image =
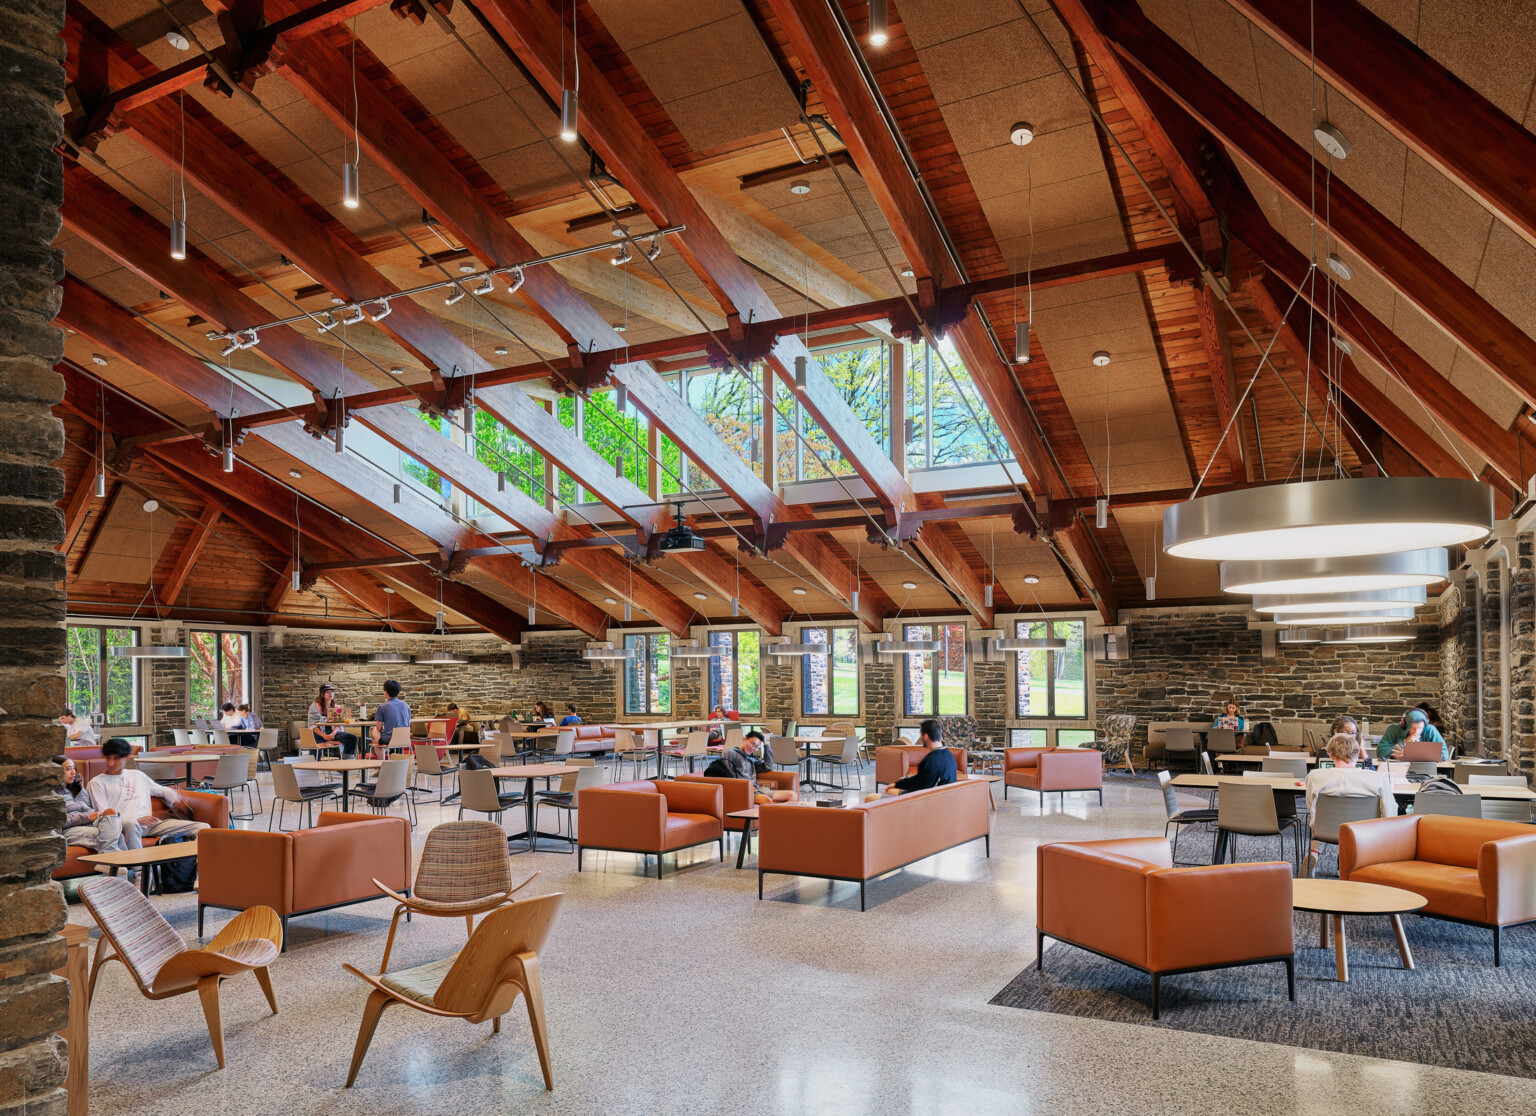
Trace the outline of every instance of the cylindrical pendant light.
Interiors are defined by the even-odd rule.
[[[359,175],[358,164],[354,162],[343,163],[343,205],[348,208],[355,209],[360,206]]]
[[[104,468],[99,468],[95,479],[94,494],[97,499],[104,498],[106,494],[106,474]]]
[[[1106,529],[1108,525],[1108,516],[1109,504],[1107,496],[1101,496],[1096,499],[1096,509],[1095,520],[1097,529]]]
[[[1028,321],[1020,324],[1016,327],[1014,361],[1018,364],[1027,364],[1031,361],[1030,327]]]
[[[1478,481],[1436,477],[1372,477],[1280,484],[1200,497],[1168,508],[1164,514],[1164,552],[1180,557],[1224,561],[1246,561],[1281,558],[1333,558],[1474,543],[1491,534],[1494,516],[1492,487]]]
[[[170,224],[170,254],[173,259],[182,260],[186,259],[186,228],[185,221],[181,219],[173,219]]]
[[[1255,595],[1252,606],[1255,611],[1295,616],[1304,619],[1306,614],[1336,613],[1342,611],[1370,612],[1423,605],[1427,598],[1426,589],[1422,585],[1392,589],[1316,595],[1304,594]]]
[[[1155,601],[1156,597],[1156,574],[1146,575],[1145,582],[1145,599],[1148,601]]]
[[[576,89],[567,89],[562,92],[561,111],[560,138],[567,142],[575,142],[578,137],[578,95]]]
[[[333,431],[334,451],[337,455],[344,453],[344,423],[338,422]]]
[[[868,34],[868,40],[871,45],[882,46],[888,42],[888,10],[887,0],[870,0],[869,5]]]
[[[234,473],[234,456],[233,447],[227,440],[222,447],[221,452],[221,470],[225,473]]]
[[[1310,594],[1367,591],[1436,584],[1448,579],[1448,554],[1443,547],[1341,558],[1277,560],[1227,561],[1220,565],[1221,588],[1224,592],[1239,594]]]
[[[808,367],[808,360],[804,355],[794,357],[794,382],[796,388],[803,389],[807,387]]]
[[[296,563],[293,569],[291,579],[291,585],[292,591],[297,592],[301,591],[302,587],[302,568]]]

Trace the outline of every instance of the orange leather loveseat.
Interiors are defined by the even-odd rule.
[[[746,819],[728,817],[731,813],[747,810],[754,804],[751,783],[744,779],[713,777],[698,775],[680,775],[673,781],[716,785],[721,788],[724,815],[724,828],[728,831],[742,831]],[[760,791],[788,791],[797,792],[799,788],[799,776],[797,772],[758,772],[757,780]]]
[[[628,852],[657,857],[658,879],[663,875],[664,854],[712,842],[720,844],[720,860],[724,860],[724,818],[723,791],[715,782],[669,780],[628,782],[581,790],[577,794],[578,835],[577,840],[578,871],[582,870],[582,857],[586,849]]]
[[[1038,793],[1042,807],[1046,793],[1057,792],[1062,803],[1066,792],[1093,791],[1097,793],[1100,807],[1102,806],[1103,752],[1087,749],[1010,748],[1003,752],[1003,776],[1005,801],[1011,786],[1031,790]]]
[[[284,834],[252,830],[209,830],[199,834],[198,932],[202,937],[204,910],[209,907],[240,911],[256,906],[270,906],[281,918],[285,951],[288,918],[383,897],[374,879],[403,894],[410,894],[410,827],[405,818],[328,811],[320,813],[316,827]]]
[[[230,800],[224,794],[179,790],[180,797],[191,808],[191,820],[205,823],[214,829],[227,830],[230,824]],[[92,866],[79,861],[79,857],[92,854],[96,851],[86,846],[67,846],[64,860],[52,875],[52,879],[64,879],[96,874]],[[151,799],[152,808],[155,817],[166,817],[170,814],[161,799]],[[158,838],[145,838],[145,847],[152,847],[158,843]]]
[[[759,809],[759,900],[763,895],[763,878],[766,872],[854,882],[860,884],[860,904],[863,911],[868,880],[978,838],[986,840],[986,856],[990,856],[990,797],[988,783],[963,781],[842,808],[826,808],[791,803],[762,805]]]
[[[1493,931],[1495,966],[1501,964],[1501,932],[1504,927],[1536,920],[1536,827],[1522,823],[1441,815],[1412,815],[1348,823],[1340,827],[1339,851],[1340,879],[1380,884],[1404,889],[1424,896],[1429,902],[1419,913],[1446,920],[1486,927]]]
[[[1291,865],[1281,862],[1173,868],[1169,842],[1161,836],[1088,842],[1047,844],[1037,849],[1037,968],[1043,969],[1044,939],[1049,936],[1150,974],[1152,1018],[1159,1018],[1160,979],[1166,975],[1273,962],[1286,964],[1289,998],[1295,1001]]]
[[[875,748],[875,788],[891,784],[914,773],[929,749],[921,745],[883,745]],[[955,756],[958,776],[963,779],[968,773],[966,749],[951,747],[949,751]]]

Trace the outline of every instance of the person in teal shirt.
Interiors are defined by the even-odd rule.
[[[1399,723],[1392,725],[1382,734],[1378,746],[1378,760],[1401,759],[1403,755],[1402,747],[1405,742],[1427,741],[1441,744],[1441,762],[1449,760],[1449,751],[1443,738],[1437,729],[1428,722],[1428,717],[1422,709],[1415,708],[1407,711]]]
[[[1224,712],[1213,719],[1211,729],[1229,729],[1244,733],[1247,729],[1246,719],[1241,715],[1239,705],[1234,701],[1228,701],[1225,706]]]

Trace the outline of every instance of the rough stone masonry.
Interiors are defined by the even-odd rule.
[[[56,106],[64,98],[63,0],[8,0],[0,9],[0,212],[5,215],[5,235],[0,240],[0,628],[0,891],[0,1111],[42,1116],[65,1113],[66,1046],[53,1032],[65,1024],[69,986],[50,974],[64,963],[64,945],[56,933],[66,920],[63,892],[50,876],[64,853],[62,801],[51,791],[60,771],[52,761],[63,747],[63,729],[50,721],[63,709],[65,656],[62,515],[54,505],[64,494],[62,471],[54,464],[63,453],[63,427],[50,408],[61,399],[63,383],[53,366],[63,357],[63,334],[53,325],[63,270],[62,254],[52,246],[61,226],[62,164],[55,150],[63,134]]]

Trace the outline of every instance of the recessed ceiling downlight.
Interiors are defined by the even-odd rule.
[[[1221,588],[1224,592],[1239,594],[1309,594],[1355,592],[1430,585],[1448,580],[1448,553],[1442,548],[1330,559],[1227,561],[1220,565]]]
[[[1204,496],[1169,507],[1164,514],[1164,552],[1177,557],[1221,561],[1347,557],[1473,543],[1490,535],[1493,523],[1493,489],[1480,481],[1434,477],[1372,477],[1281,484]]]
[[[1271,613],[1308,622],[1309,614],[1337,613],[1342,611],[1371,612],[1417,606],[1425,603],[1427,595],[1426,589],[1423,585],[1390,589],[1332,594],[1299,594],[1255,595],[1252,606],[1254,611]]]

